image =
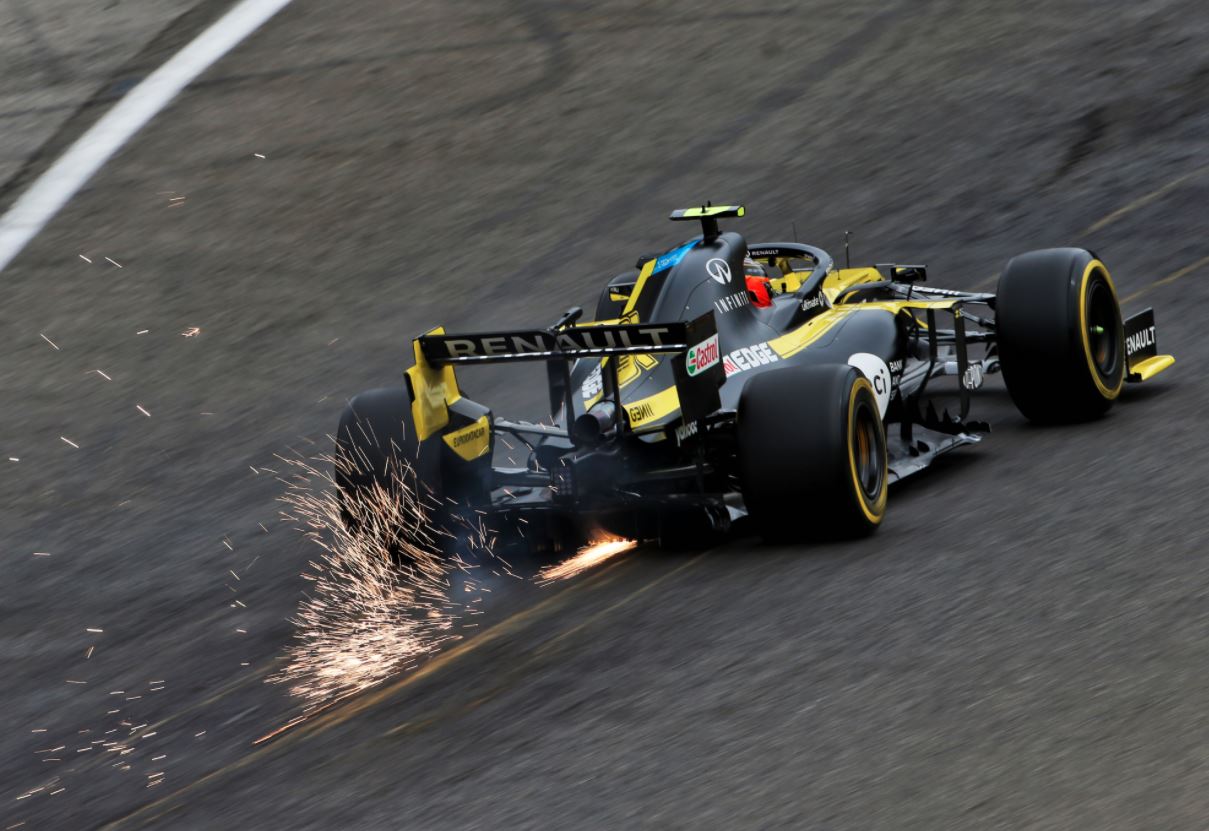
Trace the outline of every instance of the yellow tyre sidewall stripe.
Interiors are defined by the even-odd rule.
[[[1115,288],[1109,272],[1105,265],[1097,259],[1093,259],[1086,266],[1082,276],[1078,295],[1081,342],[1091,378],[1102,396],[1110,401],[1116,399],[1121,391],[1126,373],[1122,371],[1114,388],[1107,387],[1101,379],[1100,374],[1094,362],[1086,320],[1087,312],[1086,302],[1087,298],[1087,289],[1091,276],[1098,272],[1102,275],[1113,298],[1114,304],[1119,305]]]
[[[857,400],[861,390],[865,389],[873,396],[872,386],[866,378],[860,377],[851,387],[848,401],[846,439],[849,464],[856,501],[866,519],[874,525],[880,524],[884,516],[887,498],[887,471],[886,444],[883,436],[880,452],[882,459],[882,479],[877,500],[871,506],[868,502],[861,484],[855,454]],[[879,420],[879,433],[882,430]]]

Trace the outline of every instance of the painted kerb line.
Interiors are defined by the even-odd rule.
[[[201,34],[129,92],[82,136],[48,169],[35,182],[0,219],[0,271],[4,270],[46,225],[110,158],[196,78],[291,2],[287,0],[242,0]]]

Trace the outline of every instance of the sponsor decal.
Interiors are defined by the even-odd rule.
[[[755,259],[770,257],[775,257],[780,255],[780,249],[772,248],[768,248],[766,249],[749,249],[748,256]]]
[[[714,301],[714,305],[719,313],[723,314],[750,304],[750,298],[745,290],[727,295]]]
[[[820,292],[801,301],[800,307],[802,311],[807,311],[812,309],[826,306],[827,302],[825,296]]]
[[[890,370],[887,364],[879,357],[870,353],[855,353],[849,357],[848,364],[857,369],[869,380],[875,395],[880,415],[884,416],[888,408],[891,391],[891,381]]]
[[[487,427],[483,426],[474,427],[469,430],[457,434],[452,437],[452,447],[457,447],[472,441],[480,440],[486,435]]]
[[[644,403],[632,406],[626,408],[631,424],[637,424],[654,416],[654,407],[649,403]]]
[[[970,364],[963,374],[962,381],[963,386],[969,390],[975,390],[981,387],[984,379],[982,366],[979,364]]]
[[[454,360],[466,358],[581,352],[599,350],[630,349],[636,350],[646,348],[657,350],[676,342],[677,336],[683,337],[683,327],[630,325],[579,327],[552,333],[541,331],[527,331],[507,333],[460,336],[424,336],[420,340],[425,356],[432,360]]]
[[[716,282],[723,285],[729,285],[731,278],[731,270],[729,265],[724,259],[714,257],[707,261],[706,266],[706,270],[710,277]]]
[[[686,355],[686,365],[689,376],[693,376],[710,368],[717,364],[720,360],[718,335],[714,333],[711,337],[691,348]]]
[[[676,440],[678,445],[682,444],[687,439],[697,435],[699,428],[699,422],[694,420],[676,428],[675,433]]]
[[[1133,334],[1129,335],[1125,338],[1127,354],[1131,356],[1148,348],[1156,345],[1156,327],[1153,325],[1144,328]]]
[[[892,375],[901,375],[904,368],[904,361],[900,359],[890,361],[888,365],[890,371]]]
[[[602,367],[598,364],[584,380],[581,389],[583,400],[588,401],[603,391],[603,384]]]
[[[695,240],[669,252],[657,258],[652,273],[660,272],[677,265],[694,245],[697,245]]]
[[[761,343],[737,349],[728,354],[723,361],[726,377],[751,369],[779,361],[781,357],[766,343]]]

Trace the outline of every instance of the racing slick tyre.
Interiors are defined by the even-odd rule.
[[[1091,252],[1074,247],[1030,252],[1011,259],[999,279],[996,303],[996,334],[1002,374],[1013,401],[1025,418],[1038,423],[1057,423],[1089,420],[1105,413],[1119,394],[1125,378],[1126,354],[1122,318],[1113,282],[1105,265]]]
[[[347,528],[354,533],[377,533],[393,536],[406,529],[388,527],[384,516],[394,513],[383,502],[415,500],[425,509],[436,536],[432,541],[439,547],[445,517],[439,453],[435,447],[423,453],[412,421],[410,400],[404,388],[382,388],[363,392],[353,398],[343,412],[337,429],[334,479],[338,489],[342,518]],[[400,547],[387,540],[388,547],[397,555]]]
[[[791,540],[848,538],[870,534],[883,520],[887,502],[888,466],[886,438],[874,391],[866,378],[851,366],[831,364],[780,369],[754,376],[743,389],[738,410],[737,431],[740,484],[747,509],[758,533],[767,540]]]

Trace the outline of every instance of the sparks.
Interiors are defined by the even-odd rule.
[[[284,517],[301,529],[323,552],[303,575],[312,585],[295,618],[295,643],[286,651],[285,666],[268,680],[286,684],[303,705],[303,715],[260,739],[264,741],[342,699],[369,688],[406,669],[458,637],[453,630],[454,612],[448,600],[448,575],[452,565],[439,554],[427,522],[428,507],[411,490],[375,487],[357,504],[342,506],[332,489],[331,458],[286,460],[303,484],[291,486],[281,500],[289,507]],[[341,512],[351,509],[357,531],[348,529]],[[399,568],[396,559],[408,562],[408,568]]]
[[[87,263],[92,264],[92,260],[86,256],[82,254],[79,254],[79,257]]]
[[[106,261],[107,261],[114,266],[118,268],[124,268],[121,264],[109,257],[105,257]]]
[[[136,404],[136,409],[146,417],[150,417],[151,416],[150,412],[145,409],[141,404]]]
[[[61,351],[59,347],[49,338],[44,334],[40,332],[40,336],[51,346],[57,351]]]
[[[572,577],[636,547],[636,541],[601,533],[591,544],[582,548],[572,557],[558,564],[544,568],[538,574],[536,579],[540,583],[545,584]]]
[[[112,381],[111,377],[103,371],[95,368],[92,372],[93,372],[99,375],[107,381]]]
[[[181,336],[188,338],[198,336],[201,332],[201,328],[196,326],[191,326],[193,327],[188,327],[185,331],[181,332]]]
[[[74,448],[79,449],[80,446],[73,441],[65,437],[60,436],[61,440]]]

